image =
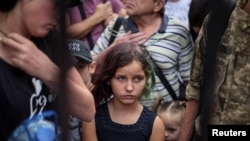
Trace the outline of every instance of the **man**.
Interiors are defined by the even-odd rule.
[[[103,33],[98,40],[92,52],[94,59],[99,58],[97,55],[103,51],[108,49],[119,43],[123,42],[136,43],[144,46],[151,56],[153,60],[161,70],[164,74],[167,79],[174,90],[177,96],[179,96],[179,92],[180,82],[178,81],[178,77],[185,81],[189,79],[189,72],[191,65],[191,60],[193,47],[191,37],[188,29],[186,25],[179,20],[172,18],[170,18],[164,15],[164,0],[126,0],[125,5],[125,9],[128,17],[124,19],[118,31],[113,31],[113,28],[115,21],[109,24]],[[171,101],[173,100],[168,91],[164,86],[159,79],[157,75],[155,75],[156,79],[156,84],[153,91],[149,97],[143,96],[140,101],[151,110],[154,99],[159,96],[163,96],[165,101]],[[108,47],[110,36],[115,33],[117,34],[115,41]]]
[[[77,61],[75,65],[75,67],[80,74],[82,79],[90,91],[91,89],[92,91],[93,85],[91,82],[91,77],[95,70],[96,66],[96,62],[92,60],[92,55],[91,57],[90,51],[83,41],[74,39],[67,41],[67,43],[68,47],[72,54],[75,58]],[[69,141],[72,141],[81,140],[81,135],[82,135],[81,131],[82,121],[75,117],[71,115],[69,117],[69,127],[70,125],[69,132],[70,130],[68,137],[69,137]]]
[[[250,85],[249,73],[250,69],[249,67],[250,63],[250,31],[246,30],[250,28],[250,0],[237,0],[236,6],[233,10],[229,19],[227,22],[227,26],[225,31],[221,38],[220,45],[218,49],[216,59],[215,74],[214,87],[209,100],[210,100],[211,110],[210,117],[207,124],[237,125],[238,124],[242,125],[246,124],[250,124],[250,99],[249,95]],[[196,119],[199,107],[199,102],[200,98],[203,93],[200,93],[201,89],[200,81],[202,77],[202,71],[204,66],[203,62],[206,50],[207,32],[207,25],[209,21],[207,17],[204,23],[196,42],[190,81],[189,82],[186,93],[187,94],[188,102],[181,133],[179,141],[189,141],[192,135],[193,127],[195,119]]]

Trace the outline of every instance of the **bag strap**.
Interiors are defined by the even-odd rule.
[[[152,60],[152,56],[151,59],[155,67],[155,72],[160,80],[164,86],[168,91],[172,98],[172,99],[176,101],[177,100],[179,100],[171,85],[170,85],[168,80],[167,80],[165,76],[161,70],[157,65],[153,59]]]
[[[111,35],[108,46],[110,46],[112,44],[116,37],[120,26],[121,26],[123,19],[123,17],[117,17],[117,20],[116,20],[113,28],[111,32]]]
[[[86,35],[86,39],[87,38],[90,49],[92,50],[94,46],[94,44],[91,34],[91,32],[90,32]],[[86,15],[86,14],[83,7],[83,3],[79,5],[78,4],[78,8],[80,12],[82,19],[83,20],[87,18]]]

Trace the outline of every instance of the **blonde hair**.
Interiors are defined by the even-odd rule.
[[[152,108],[153,112],[157,113],[158,114],[164,112],[169,112],[175,114],[179,113],[181,116],[181,124],[185,113],[185,104],[180,101],[175,101],[165,102],[163,98],[164,97],[158,97],[155,101]]]

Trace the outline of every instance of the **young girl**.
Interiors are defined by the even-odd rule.
[[[163,121],[154,113],[141,104],[139,102],[139,98],[143,95],[148,95],[153,85],[154,79],[149,55],[145,52],[143,48],[135,44],[130,44],[124,43],[113,47],[107,51],[102,60],[101,66],[97,66],[95,77],[93,82],[95,86],[93,90],[95,101],[97,105],[97,112],[94,120],[90,123],[83,123],[83,141],[109,141],[113,140],[118,141],[164,141],[164,134],[165,130]]]
[[[161,97],[157,99],[154,104],[153,111],[163,120],[165,127],[165,140],[168,141],[177,141],[179,136],[182,123],[185,112],[185,108],[184,103],[182,103],[179,101],[164,102],[162,97],[161,99]]]

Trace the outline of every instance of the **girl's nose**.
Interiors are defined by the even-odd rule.
[[[128,81],[127,83],[126,90],[128,91],[132,91],[133,89],[132,81]]]

